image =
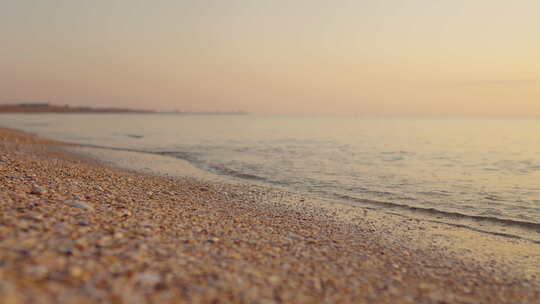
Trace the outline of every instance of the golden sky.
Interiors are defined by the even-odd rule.
[[[242,110],[258,113],[307,114],[540,116],[540,0],[389,0],[383,1],[305,0],[95,0],[91,1],[57,0],[2,0],[0,6],[0,103],[43,101],[59,104],[144,108],[164,110]]]

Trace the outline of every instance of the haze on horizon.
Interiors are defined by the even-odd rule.
[[[314,114],[393,115],[540,116],[540,41],[538,37],[540,1],[464,0],[447,1],[407,0],[384,1],[262,0],[255,1],[239,0],[176,1],[108,0],[83,1],[61,0],[3,0],[0,6],[0,103],[38,101],[74,105],[143,108],[162,110],[175,109],[188,111],[237,110],[259,113]]]

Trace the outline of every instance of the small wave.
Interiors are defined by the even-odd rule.
[[[434,190],[432,191],[422,191],[418,192],[418,194],[431,196],[440,197],[450,197],[451,195],[451,194],[445,191],[440,191]]]
[[[418,201],[416,200],[418,199],[413,197],[400,195],[400,196],[393,197],[395,198],[393,199],[404,201]]]
[[[382,151],[384,152],[380,152],[380,154],[387,155],[404,154],[410,153],[406,151]]]
[[[366,191],[362,191],[362,193],[369,194],[369,195],[382,196],[395,196],[395,193],[385,191],[371,190],[364,190]]]
[[[134,138],[139,139],[144,137],[143,135],[135,134],[125,134],[125,136],[132,138]]]
[[[172,157],[193,162],[195,162],[198,158],[196,153],[192,153],[181,151],[161,151],[157,152],[147,152],[149,153]]]
[[[421,213],[436,217],[438,216],[453,219],[469,219],[478,222],[482,222],[525,229],[537,232],[540,232],[540,223],[525,221],[521,221],[484,215],[471,215],[448,211],[439,210],[434,208],[428,208],[411,206],[388,202],[379,201],[353,197],[346,195],[335,194],[334,197],[341,199],[341,200],[352,201],[356,203],[366,204],[374,206],[412,211],[417,213]]]
[[[211,166],[210,170],[216,173],[224,175],[231,176],[243,179],[253,180],[265,182],[271,182],[271,181],[263,177],[238,171],[222,166]]]
[[[28,123],[23,125],[26,125],[24,126],[39,127],[46,127],[50,125],[49,123]]]
[[[492,218],[496,217],[503,216],[503,212],[502,214],[499,210],[492,208],[485,208],[480,214],[480,216],[490,217]]]

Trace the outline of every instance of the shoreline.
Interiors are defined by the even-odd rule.
[[[39,297],[52,303],[65,296],[81,302],[111,301],[117,298],[128,302],[135,297],[145,302],[156,302],[160,299],[181,301],[262,302],[352,302],[407,303],[446,301],[452,303],[506,303],[531,302],[540,297],[540,244],[487,235],[457,227],[386,214],[373,210],[322,203],[304,196],[242,184],[235,185],[205,179],[157,176],[114,168],[102,162],[64,151],[61,143],[31,136],[26,133],[0,128],[2,180],[2,214],[0,228],[0,280],[0,299],[23,303]],[[45,190],[42,194],[32,194],[32,183]]]
[[[511,219],[485,217],[438,210],[430,208],[421,208],[385,202],[362,199],[335,199],[315,196],[307,193],[293,193],[297,195],[307,197],[312,201],[316,201],[320,205],[337,204],[362,210],[369,210],[388,215],[394,215],[432,223],[467,229],[475,232],[540,244],[540,224],[529,222],[518,221]],[[77,145],[67,148],[68,151],[100,161],[103,165],[148,174],[173,177],[186,177],[198,179],[202,181],[249,186],[259,186],[268,191],[275,189],[291,193],[287,188],[252,180],[248,180],[232,176],[213,173],[198,168],[186,160],[156,153],[117,148],[103,147],[88,145]]]

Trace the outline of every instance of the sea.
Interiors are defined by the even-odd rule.
[[[110,148],[156,154],[187,161],[196,167],[214,174],[287,189],[294,192],[351,204],[417,212],[427,211],[438,216],[461,217],[522,225],[538,230],[540,226],[540,118],[468,118],[450,117],[440,118],[328,116],[211,115],[144,114],[1,114],[0,125],[19,129],[46,137],[93,147]]]

